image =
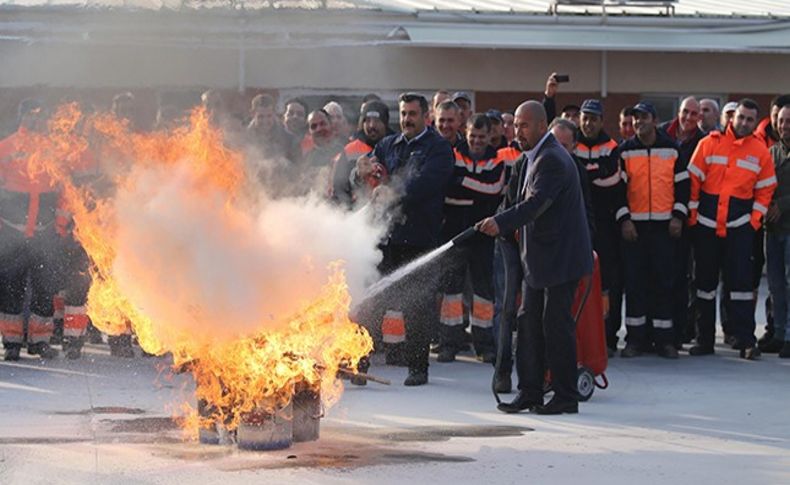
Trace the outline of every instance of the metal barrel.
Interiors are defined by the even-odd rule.
[[[299,442],[314,441],[319,439],[320,431],[320,420],[323,416],[320,397],[320,392],[307,389],[295,393],[293,400],[293,438],[294,442]]]
[[[290,400],[287,405],[273,412],[258,410],[245,414],[237,430],[237,444],[240,449],[251,450],[274,450],[287,448],[291,446],[293,441],[293,405]]]

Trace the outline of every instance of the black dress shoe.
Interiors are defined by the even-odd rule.
[[[784,341],[777,339],[771,339],[773,340],[762,342],[758,342],[758,347],[761,352],[766,353],[779,353],[782,349],[784,345]]]
[[[428,383],[428,374],[427,370],[423,371],[410,369],[407,377],[404,382],[404,386],[419,386],[424,385]]]
[[[749,347],[740,350],[740,357],[747,360],[759,360],[761,353],[758,347]]]
[[[550,402],[545,405],[536,408],[535,412],[540,415],[576,414],[578,414],[578,402],[574,401],[561,401],[555,398],[553,398]]]
[[[495,391],[500,394],[506,394],[512,392],[512,382],[510,374],[506,374],[497,374],[495,378],[494,387]]]
[[[535,398],[528,396],[524,391],[520,391],[516,398],[511,403],[502,403],[498,404],[497,409],[505,413],[511,414],[520,412],[524,410],[530,410],[543,404],[542,398]]]

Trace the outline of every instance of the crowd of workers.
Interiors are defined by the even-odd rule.
[[[600,263],[609,356],[632,358],[651,352],[673,360],[686,343],[689,356],[714,354],[717,289],[723,281],[720,306],[724,340],[748,360],[772,352],[790,359],[790,333],[787,329],[790,270],[790,95],[776,96],[763,119],[759,105],[746,98],[720,106],[714,99],[683,98],[676,117],[660,125],[655,107],[646,101],[619,111],[619,132],[613,137],[604,131],[604,105],[594,98],[556,110],[557,79],[553,74],[547,81],[542,105],[551,135],[575,158],[587,210],[587,228]],[[230,142],[251,146],[259,159],[279,161],[259,170],[288,196],[289,182],[298,177],[341,208],[350,210],[370,200],[391,211],[390,230],[382,243],[381,273],[390,272],[507,207],[518,189],[517,174],[535,147],[529,135],[535,124],[531,118],[492,109],[474,114],[468,93],[439,91],[429,100],[419,94],[405,93],[398,98],[399,132],[391,130],[389,106],[374,94],[363,98],[356,129],[352,129],[341,105],[333,101],[315,110],[299,99],[286,100],[280,116],[275,99],[265,93],[255,97],[243,122],[225,110],[220,92],[208,90],[201,99],[212,120],[227,131]],[[30,173],[23,149],[25,137],[46,131],[47,107],[33,99],[19,105],[19,130],[0,142],[0,326],[7,360],[18,360],[25,343],[29,354],[54,359],[60,343],[68,358],[79,358],[84,339],[102,340],[84,312],[89,282],[87,255],[71,234],[68,217],[58,206],[58,186],[43,173]],[[428,355],[432,343],[439,362],[451,362],[471,344],[479,361],[497,364],[496,387],[499,392],[511,391],[512,330],[518,317],[522,274],[516,233],[473,238],[442,271],[436,290],[426,297],[389,299],[368,323],[391,364],[408,366],[406,385],[422,385],[428,381]],[[758,343],[755,338],[755,305],[766,252],[770,307],[765,335]],[[108,339],[112,355],[133,357],[131,332]],[[129,118],[135,99],[131,92],[115,96],[111,110],[118,118]],[[177,124],[180,112],[164,105],[157,114],[156,128]],[[73,176],[85,184],[93,184],[92,166]],[[617,336],[625,322],[625,345],[619,348]]]

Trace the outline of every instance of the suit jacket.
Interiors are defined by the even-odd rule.
[[[494,217],[502,234],[519,229],[521,254],[525,278],[528,285],[534,288],[546,288],[576,280],[592,272],[593,261],[591,240],[577,164],[569,154],[550,133],[525,173],[517,173],[518,190],[516,204]]]

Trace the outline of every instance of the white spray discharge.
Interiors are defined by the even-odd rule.
[[[314,196],[271,200],[264,197],[253,206],[240,208],[219,191],[201,189],[189,170],[169,166],[166,170],[140,169],[133,188],[119,191],[115,201],[119,223],[114,273],[122,291],[136,307],[151,319],[156,339],[168,349],[186,334],[202,343],[217,339],[230,339],[270,329],[276,329],[288,322],[287,317],[315,299],[328,280],[331,263],[342,260],[352,298],[357,297],[377,275],[376,266],[382,256],[376,248],[383,231],[362,214],[345,212]]]

